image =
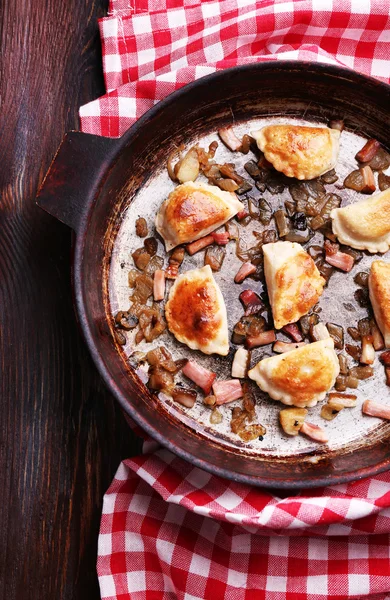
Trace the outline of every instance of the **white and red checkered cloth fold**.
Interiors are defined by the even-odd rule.
[[[149,440],[144,443],[144,455],[123,462],[105,496],[98,547],[98,571],[102,600],[180,599],[187,600],[215,599],[244,600],[312,600],[362,598],[390,600],[390,472],[358,482],[287,495],[224,480],[191,465]],[[340,64],[390,82],[390,2],[386,0],[300,0],[293,1],[215,0],[111,0],[108,17],[100,20],[106,95],[80,108],[82,131],[114,137],[120,136],[148,109],[169,93],[203,75],[232,66],[267,60],[299,59]]]

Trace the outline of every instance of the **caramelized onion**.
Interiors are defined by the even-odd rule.
[[[151,258],[145,270],[145,274],[150,275],[148,276],[153,276],[156,271],[160,269],[161,270],[164,264],[164,259],[161,257],[156,255]]]
[[[385,151],[381,146],[368,164],[372,170],[377,171],[383,171],[387,169],[390,165],[390,157],[389,153]]]
[[[252,138],[252,137],[245,133],[242,139],[241,148],[238,150],[242,153],[246,155],[249,151],[252,143],[256,141]]]
[[[223,418],[221,413],[220,412],[216,407],[212,412],[210,416],[210,423],[214,424],[218,424],[222,422]]]
[[[360,272],[356,274],[354,278],[355,283],[360,286],[365,288],[368,287],[368,283],[369,273],[365,272]]]
[[[138,324],[138,318],[134,315],[127,311],[119,311],[115,317],[115,322],[117,327],[124,330],[130,330],[135,328]]]
[[[260,170],[258,166],[254,160],[247,162],[244,166],[245,169],[250,176],[254,179],[258,179],[260,175]]]
[[[366,366],[362,367],[358,366],[359,367],[354,367],[350,369],[350,376],[355,377],[359,380],[364,380],[369,378],[373,376],[374,375],[374,371],[372,367],[370,366]]]
[[[212,271],[216,272],[220,270],[222,266],[226,253],[225,247],[219,246],[212,246],[207,248],[205,255],[204,261],[204,265],[208,265],[211,267]]]
[[[355,360],[358,361],[360,360],[361,350],[358,346],[353,345],[349,344],[346,344],[345,347],[346,352]]]
[[[229,179],[219,178],[213,180],[213,183],[218,186],[218,187],[224,191],[231,192],[236,192],[239,188],[240,187],[233,179]]]
[[[279,210],[275,211],[274,216],[279,235],[279,237],[283,237],[287,235],[289,233],[290,229],[290,224],[288,220],[286,215],[283,210]]]
[[[345,375],[347,375],[349,371],[348,370],[348,360],[346,356],[340,353],[339,355],[338,353],[338,358],[340,370],[340,374]]]
[[[132,253],[132,256],[134,263],[139,270],[142,271],[146,268],[151,258],[150,254],[148,253],[144,247],[140,248],[139,248]]]
[[[327,323],[326,326],[329,332],[330,336],[334,341],[334,347],[337,349],[343,349],[344,345],[344,331],[342,327],[333,323]]]
[[[375,182],[372,170],[370,166],[366,164],[366,166],[352,172],[348,175],[344,181],[344,187],[355,190],[355,191],[368,194],[372,194],[376,190]]]
[[[161,367],[161,366],[158,365],[150,367],[149,371],[149,375],[148,386],[151,390],[156,391],[163,391],[169,394],[171,394],[174,387],[174,378],[172,374]]]
[[[222,165],[220,165],[219,169],[222,176],[228,179],[230,179],[237,183],[240,187],[244,181],[244,178],[243,178],[236,172],[234,168],[234,164],[230,163],[226,163]]]
[[[382,172],[380,172],[378,176],[378,184],[380,191],[385,191],[385,190],[390,188],[390,176]]]
[[[238,225],[233,221],[228,221],[225,225],[226,230],[229,236],[229,239],[237,239],[239,238],[239,234]]]
[[[130,298],[133,303],[138,303],[142,305],[146,304],[148,298],[152,296],[153,292],[153,279],[149,275],[145,274],[140,274],[137,278],[134,283],[134,292]]]
[[[135,227],[136,229],[136,235],[142,238],[147,236],[148,234],[148,229],[146,220],[143,217],[139,217],[136,221]]]
[[[327,184],[331,184],[335,183],[338,179],[338,177],[336,174],[334,169],[332,169],[320,177],[320,179],[323,183]]]
[[[172,391],[172,396],[173,400],[188,408],[192,408],[194,406],[197,396],[196,391],[191,389],[180,386],[177,385]]]
[[[347,331],[354,341],[360,341],[361,337],[359,332],[357,328],[353,327],[349,327],[348,329],[347,327]]]

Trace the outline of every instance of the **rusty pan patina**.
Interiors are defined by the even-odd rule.
[[[282,405],[270,399],[255,388],[257,417],[268,430],[263,439],[245,444],[229,430],[231,406],[223,407],[223,422],[217,426],[210,426],[209,411],[200,401],[190,410],[178,406],[163,396],[152,395],[132,367],[131,354],[135,350],[131,334],[122,348],[113,339],[113,313],[129,307],[127,273],[132,266],[130,252],[142,245],[134,232],[135,218],[145,216],[152,234],[155,213],[173,186],[166,172],[166,158],[173,148],[198,142],[204,146],[217,137],[217,129],[232,124],[239,135],[273,122],[314,123],[326,124],[331,119],[344,119],[346,128],[343,133],[339,160],[336,170],[339,180],[327,189],[339,193],[347,203],[358,198],[355,192],[340,189],[343,178],[357,165],[354,156],[368,138],[374,137],[388,147],[390,86],[338,67],[292,62],[243,66],[207,76],[173,94],[150,110],[121,138],[116,140],[72,132],[64,138],[36,200],[40,206],[74,229],[74,284],[77,312],[86,340],[99,371],[124,410],[155,439],[191,463],[224,477],[256,485],[279,488],[299,488],[338,483],[373,475],[390,467],[390,424],[362,415],[361,404],[365,398],[390,400],[390,390],[385,384],[383,370],[376,363],[375,377],[359,384],[357,409],[342,411],[335,421],[327,422],[320,418],[320,405],[310,410],[310,421],[322,425],[329,435],[329,444],[319,445],[301,436],[289,440],[278,427],[278,413]],[[363,259],[348,276],[341,273],[334,274],[321,299],[321,320],[334,322],[345,327],[355,325],[367,312],[352,300],[357,287],[353,280],[354,273],[368,269],[374,257],[365,253]],[[223,269],[215,275],[228,305],[229,329],[243,313],[237,295],[247,286],[262,292],[261,283],[235,286],[231,275],[240,265],[232,245],[226,257]],[[199,362],[217,372],[220,378],[230,378],[231,357],[208,357],[191,352],[166,332],[157,340],[169,348],[175,358],[194,356]],[[251,157],[232,155],[221,143],[217,153],[218,162],[234,161],[239,168]],[[288,190],[276,196],[263,195],[276,210],[289,198]],[[203,255],[186,257],[185,270],[203,265]],[[253,363],[270,350],[258,349],[253,355]],[[251,237],[251,224],[244,235]],[[155,344],[136,348],[144,351]]]

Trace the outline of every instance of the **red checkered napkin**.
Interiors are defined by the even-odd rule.
[[[104,500],[98,551],[98,572],[102,598],[106,600],[177,599],[187,600],[216,599],[316,600],[357,598],[390,599],[390,472],[362,481],[280,497],[275,493],[224,480],[190,465],[150,440],[145,440],[143,456],[122,462]],[[80,108],[82,131],[115,137],[120,135],[153,104],[184,84],[218,69],[263,60],[300,59],[341,64],[390,82],[390,21],[388,0],[318,0],[276,1],[228,0],[200,2],[196,0],[144,0],[130,4],[129,0],[111,0],[108,17],[100,21],[107,95]]]
[[[80,108],[82,131],[113,137],[121,136],[147,109],[170,93],[187,83],[214,71],[237,65],[268,60],[297,59],[341,64],[386,81],[390,79],[389,58],[389,0],[318,0],[274,1],[228,0],[199,2],[178,0],[152,0],[150,12],[137,12],[148,10],[147,0],[137,3],[129,14],[128,0],[112,0],[110,7],[111,16],[100,21],[105,79],[108,92],[105,96]]]

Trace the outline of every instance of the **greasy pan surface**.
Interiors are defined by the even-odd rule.
[[[360,409],[344,411],[329,425],[330,441],[328,446],[315,445],[302,438],[291,440],[282,435],[277,425],[277,413],[282,406],[259,393],[257,409],[260,422],[268,428],[264,441],[245,445],[230,434],[226,425],[231,408],[226,406],[225,426],[213,431],[203,410],[187,412],[150,394],[129,365],[130,344],[123,348],[114,344],[112,334],[112,313],[122,307],[129,294],[123,275],[132,267],[129,252],[142,244],[134,235],[134,219],[139,215],[145,216],[150,226],[157,208],[173,185],[166,174],[166,157],[173,147],[205,139],[214,139],[216,131],[223,125],[234,123],[239,134],[261,124],[280,120],[323,123],[332,118],[343,118],[346,126],[337,172],[340,183],[355,166],[353,156],[367,138],[374,137],[387,146],[389,87],[342,69],[318,65],[286,63],[247,66],[212,75],[186,87],[152,109],[118,142],[115,158],[94,184],[96,191],[93,206],[79,227],[75,255],[76,298],[81,322],[94,358],[106,381],[127,413],[165,446],[198,466],[233,479],[271,487],[307,487],[356,479],[390,467],[390,425],[361,415]],[[349,308],[341,308],[353,295],[356,285],[351,283],[355,271],[366,270],[372,259],[366,256],[349,276],[337,275],[321,301],[326,321],[333,321],[345,326],[353,325],[365,314],[356,307],[352,317]],[[230,306],[229,330],[237,319],[239,287],[229,282],[224,269],[216,277]],[[382,381],[376,380],[362,385],[359,404],[368,393],[373,400],[388,392]],[[205,358],[202,363],[218,371],[221,378],[229,377],[226,358]],[[167,334],[156,341],[168,346],[176,358],[190,354]],[[310,412],[310,421],[323,424],[317,407]],[[227,154],[220,144],[222,161],[245,162]],[[200,256],[183,265],[182,272],[199,264]],[[282,206],[287,197],[272,199],[273,210]],[[347,201],[356,200],[357,196],[340,193]],[[229,272],[237,266],[232,257]]]

